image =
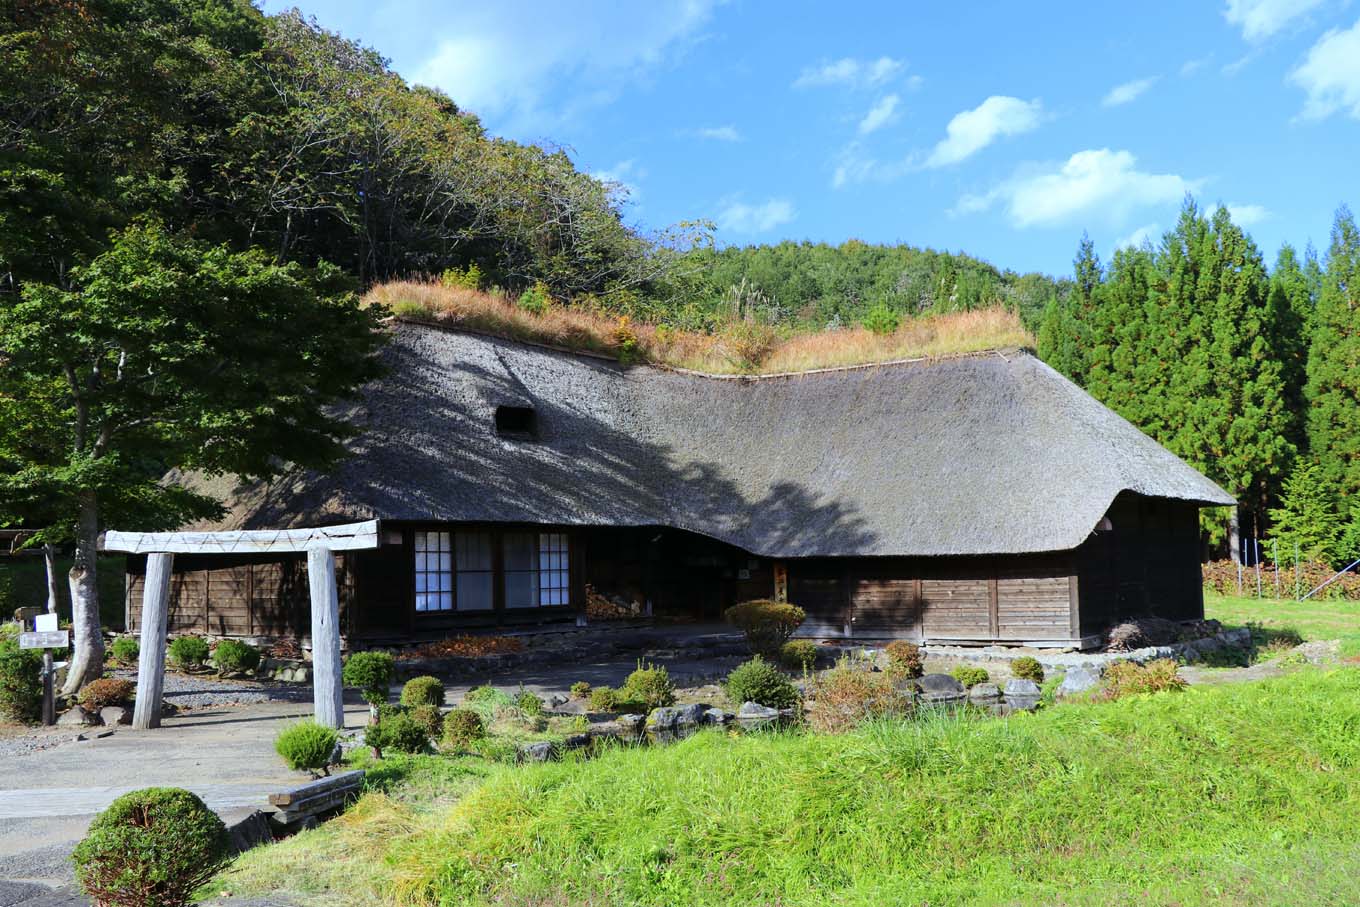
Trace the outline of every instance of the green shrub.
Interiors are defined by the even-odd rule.
[[[343,666],[342,679],[346,686],[359,689],[364,700],[374,706],[387,702],[389,691],[395,675],[395,660],[390,653],[378,651],[355,652],[347,658]]]
[[[463,699],[463,706],[477,712],[482,718],[484,722],[489,724],[496,716],[497,712],[512,708],[516,705],[514,698],[490,685],[486,685],[468,690]]]
[[[590,683],[583,681],[577,681],[570,686],[570,694],[572,698],[581,699],[586,699],[591,695],[592,689]]]
[[[104,707],[130,704],[135,691],[134,685],[131,681],[120,678],[99,678],[87,684],[79,690],[77,697],[79,704],[89,711],[97,711]]]
[[[984,668],[969,666],[957,666],[949,673],[966,688],[970,688],[979,684],[990,682],[990,675]]]
[[[541,282],[537,282],[522,292],[517,301],[518,307],[535,315],[540,315],[546,312],[553,299],[547,286]]]
[[[431,676],[419,676],[407,681],[403,687],[400,696],[400,702],[404,705],[412,707],[423,705],[443,706],[445,702],[445,692],[443,683],[439,678]]]
[[[427,703],[410,706],[407,713],[412,719],[425,728],[428,737],[434,739],[440,736],[442,725],[442,715],[438,706]]]
[[[1028,656],[1022,656],[1011,661],[1010,669],[1012,676],[1016,678],[1030,680],[1038,684],[1042,684],[1046,676],[1042,665],[1035,658]]]
[[[592,710],[604,712],[611,712],[615,710],[620,698],[618,691],[607,686],[601,686],[591,689],[589,696],[589,706]]]
[[[825,733],[840,733],[848,731],[867,720],[905,714],[908,700],[895,688],[891,676],[885,672],[873,672],[853,664],[847,659],[842,659],[833,669],[818,677],[814,685],[815,705],[807,718],[815,730]]]
[[[261,652],[253,646],[240,640],[232,639],[224,639],[219,641],[213,651],[213,660],[219,673],[246,673],[254,671],[261,661]]]
[[[479,290],[483,281],[483,276],[480,268],[476,262],[469,264],[464,270],[456,267],[450,267],[442,273],[440,281],[444,286],[475,290]]]
[[[123,665],[131,666],[137,663],[140,652],[139,641],[133,636],[120,636],[113,640],[110,647],[110,654],[113,660]]]
[[[190,902],[193,892],[230,863],[230,840],[223,822],[192,792],[174,788],[147,788],[119,797],[93,821],[85,838],[77,845],[72,856],[78,885],[99,904],[121,907],[182,907]]]
[[[383,717],[376,723],[368,725],[365,732],[365,744],[373,749],[380,757],[384,750],[406,753],[425,753],[429,748],[430,736],[425,726],[410,714],[398,711]]]
[[[884,650],[888,661],[888,672],[896,677],[909,678],[921,677],[924,672],[924,657],[918,644],[903,640],[895,640],[887,645]]]
[[[900,315],[892,310],[882,303],[877,303],[866,312],[862,322],[865,328],[876,334],[883,335],[891,334],[897,331],[901,321]]]
[[[788,708],[797,704],[799,698],[797,690],[787,677],[773,665],[767,662],[759,655],[738,666],[727,677],[724,687],[729,700],[736,705],[749,701],[773,708]]]
[[[753,600],[730,607],[724,611],[725,620],[742,632],[752,653],[777,658],[782,646],[804,621],[806,612],[794,605],[766,600]]]
[[[1128,661],[1115,662],[1106,669],[1103,680],[1103,696],[1112,700],[1135,694],[1182,690],[1187,683],[1178,676],[1176,662],[1171,659],[1157,659],[1144,664]]]
[[[34,723],[41,717],[42,697],[42,682],[41,678],[42,658],[38,651],[19,649],[16,641],[7,637],[0,640],[0,714],[10,720],[25,723]]]
[[[169,644],[169,655],[171,660],[182,669],[187,670],[201,668],[210,656],[210,648],[207,642],[202,637],[190,635],[175,637]]]
[[[636,670],[630,674],[620,691],[623,698],[641,703],[647,710],[674,705],[675,701],[675,688],[665,667],[657,665],[645,665],[640,661]]]
[[[285,727],[276,737],[275,750],[284,760],[290,769],[309,771],[315,773],[327,773],[338,738],[338,731],[320,724],[311,719],[305,719]]]
[[[485,724],[478,713],[470,709],[456,708],[447,713],[443,720],[443,741],[447,746],[455,748],[465,748],[486,736]]]
[[[531,717],[539,717],[544,714],[545,708],[543,701],[534,693],[521,687],[515,698],[515,706],[525,715]]]
[[[794,670],[808,670],[814,667],[819,653],[819,647],[813,640],[789,640],[782,646],[780,656],[781,662],[787,667]]]

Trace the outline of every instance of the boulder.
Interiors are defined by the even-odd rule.
[[[549,708],[556,709],[568,703],[570,700],[568,696],[560,694],[554,694],[547,698],[547,704]]]
[[[772,721],[778,719],[780,715],[779,710],[750,701],[742,703],[737,713],[737,719],[745,721]]]
[[[588,733],[575,734],[570,735],[564,740],[563,747],[569,750],[581,749],[588,748],[592,742],[592,735]]]
[[[995,702],[1001,698],[1001,690],[995,683],[980,683],[971,688],[968,692],[968,696],[969,700],[975,703],[982,703]]]
[[[131,725],[134,710],[125,706],[107,706],[99,709],[99,717],[104,726]]]
[[[99,716],[88,712],[77,704],[57,718],[56,725],[62,727],[86,727],[97,726],[102,722]]]
[[[922,692],[919,700],[921,705],[929,707],[951,707],[960,705],[967,701],[968,697],[967,693],[963,691],[937,691],[935,692]]]
[[[666,731],[675,729],[680,723],[680,709],[673,707],[660,707],[653,710],[646,718],[646,727],[650,730]]]
[[[709,708],[704,713],[703,719],[705,723],[720,725],[724,724],[732,720],[733,716],[719,709],[713,708]]]
[[[934,673],[935,674],[926,674],[916,680],[916,685],[928,697],[933,694],[965,694],[965,688],[959,681],[950,675]]]
[[[1068,670],[1057,690],[1057,696],[1069,696],[1085,692],[1099,685],[1101,678],[1101,671],[1093,665],[1079,665]]]
[[[546,762],[552,760],[557,755],[557,747],[553,742],[546,741],[533,743],[521,744],[518,748],[516,758],[517,762]]]
[[[1038,697],[1042,694],[1039,685],[1032,680],[1019,678],[1012,678],[1005,684],[1004,693],[1007,699],[1015,697]]]
[[[705,715],[709,708],[708,704],[694,703],[678,707],[677,712],[676,724],[680,727],[688,727],[704,723]]]
[[[627,735],[637,736],[642,733],[646,720],[646,716],[632,713],[626,713],[618,716],[615,720],[621,732]]]

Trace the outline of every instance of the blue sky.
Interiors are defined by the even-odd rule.
[[[499,136],[566,146],[580,166],[628,187],[628,218],[646,230],[697,217],[714,220],[720,244],[795,240],[895,242],[968,252],[1007,268],[1066,274],[1081,231],[1088,231],[1104,259],[1121,242],[1157,236],[1172,223],[1186,191],[1207,205],[1226,204],[1272,260],[1281,242],[1325,247],[1333,212],[1343,201],[1360,208],[1360,9],[1348,0],[1216,0],[1114,4],[1084,2],[838,3],[684,0],[680,2],[437,2],[433,0],[304,0],[299,6],[323,25],[378,49],[410,81],[439,86]],[[266,0],[268,12],[295,5]]]

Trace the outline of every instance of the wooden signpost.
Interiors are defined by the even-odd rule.
[[[65,649],[69,647],[69,631],[56,629],[57,618],[54,613],[38,615],[35,619],[35,631],[21,632],[19,639],[20,649],[44,649],[43,656],[42,681],[43,685],[42,716],[42,723],[47,726],[55,725],[54,675],[56,667],[53,661],[51,649]]]

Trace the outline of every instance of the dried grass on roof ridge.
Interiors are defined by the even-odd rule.
[[[931,314],[905,320],[896,332],[881,336],[861,327],[815,332],[784,332],[736,321],[721,333],[705,334],[642,323],[581,306],[553,304],[540,314],[524,309],[504,295],[442,284],[436,281],[403,280],[376,285],[363,297],[366,305],[384,305],[399,318],[482,332],[512,339],[709,374],[780,374],[945,356],[999,349],[1034,348],[1034,340],[1014,312],[998,307],[964,312]]]

